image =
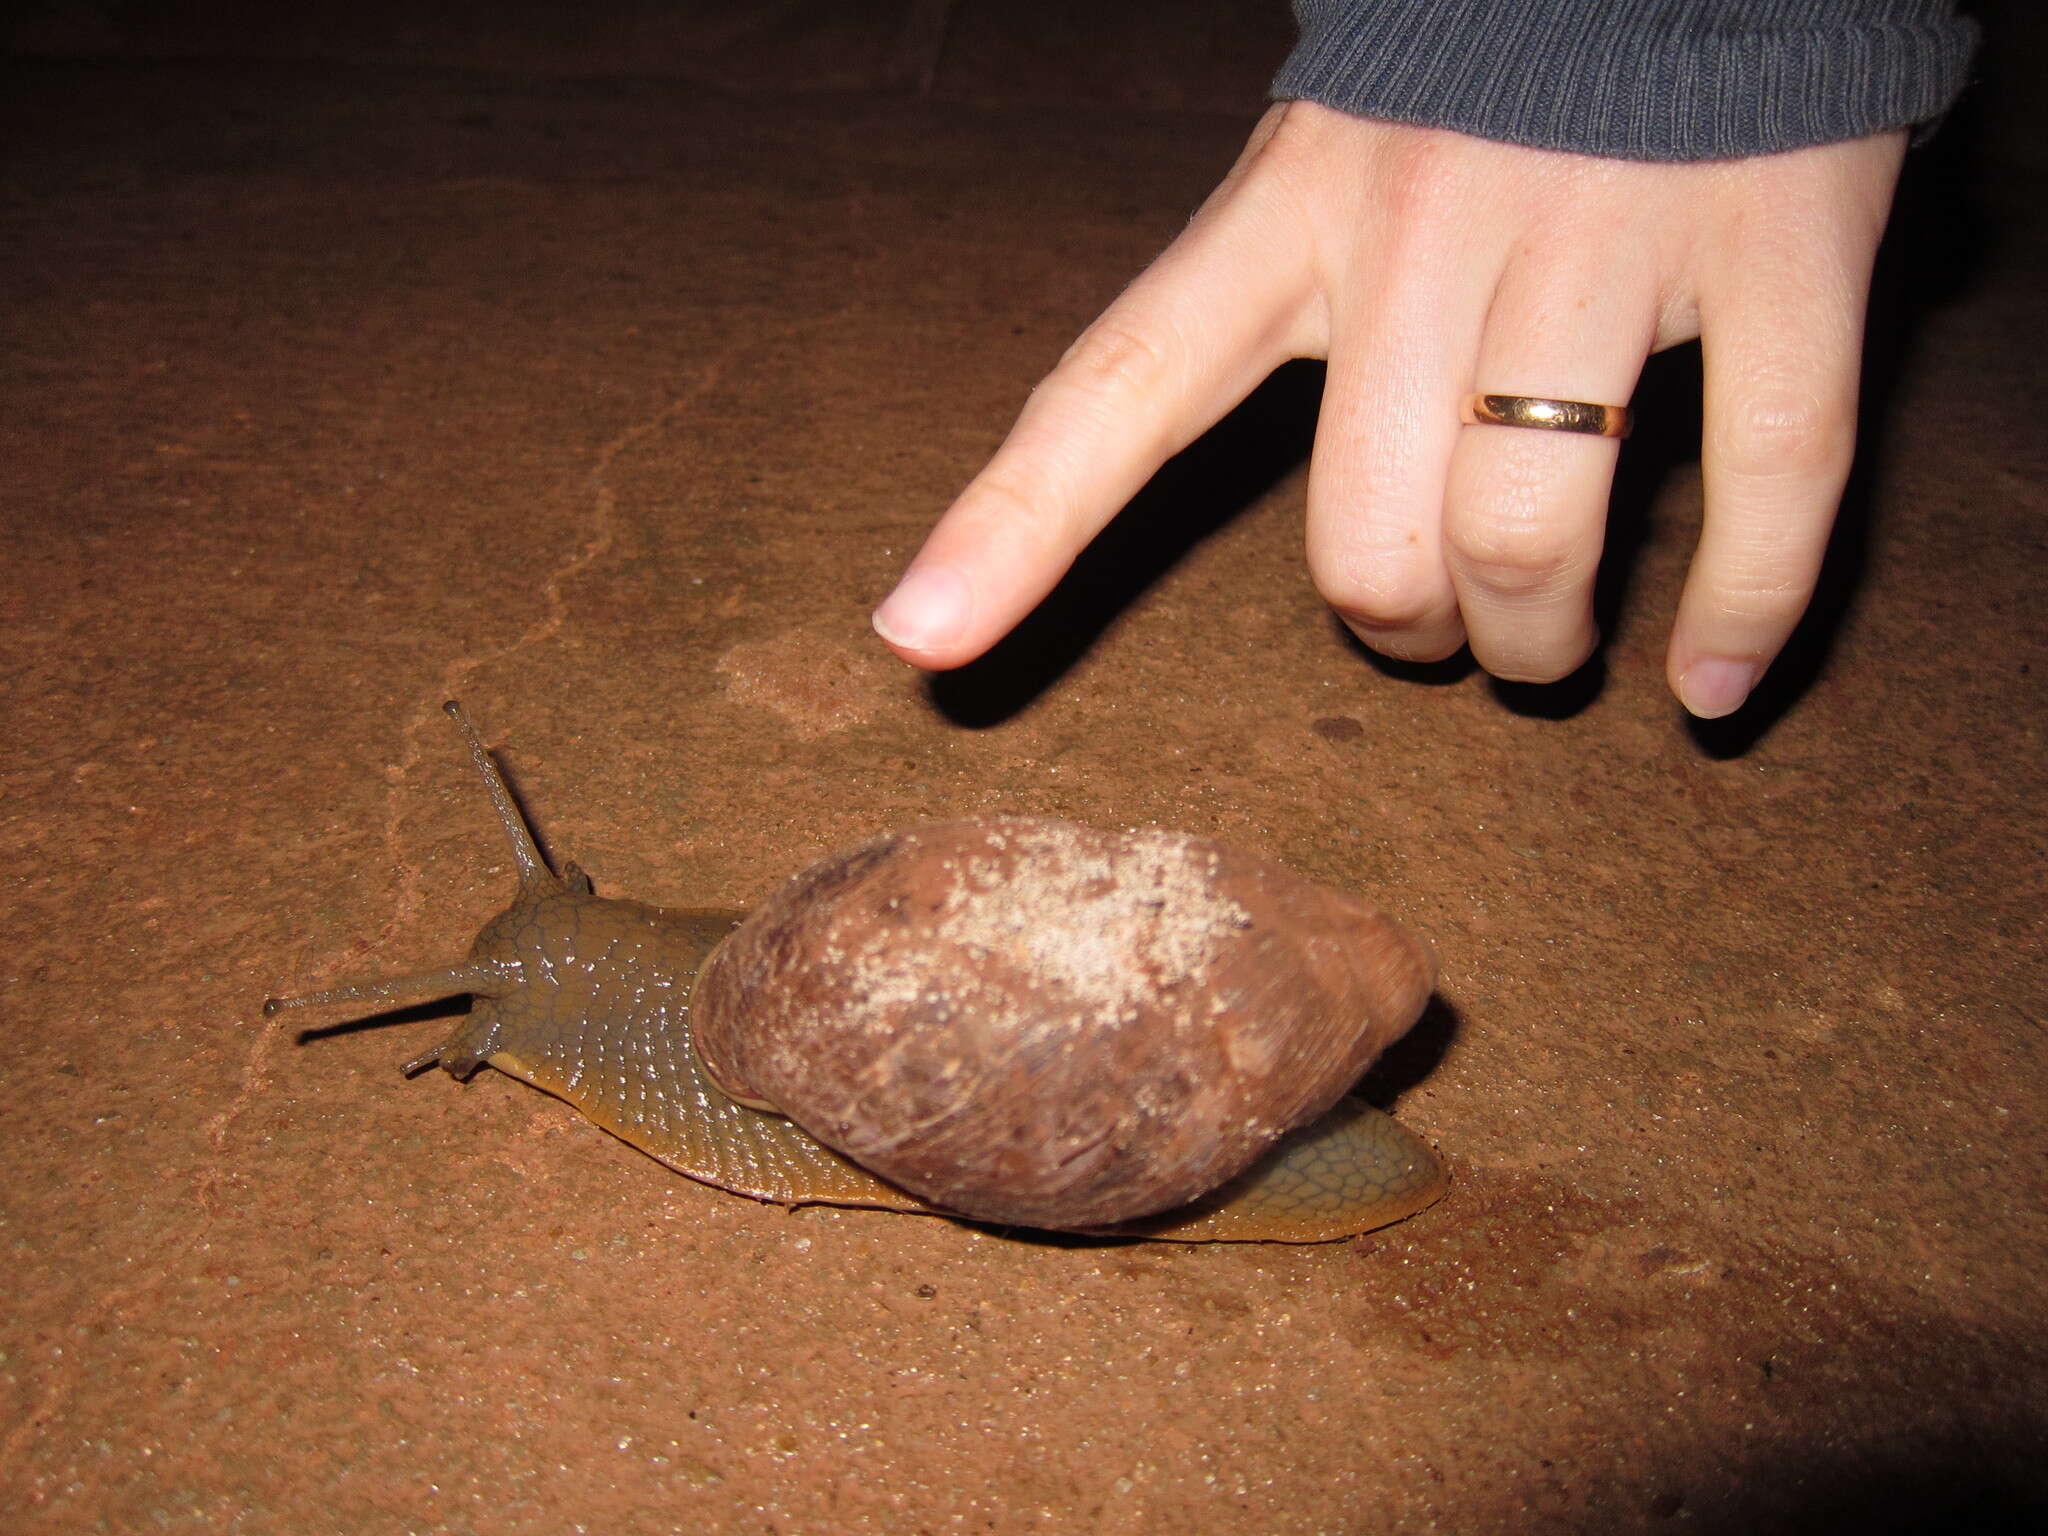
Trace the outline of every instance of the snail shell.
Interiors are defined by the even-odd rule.
[[[1022,819],[925,825],[828,857],[796,876],[751,917],[598,897],[580,869],[550,870],[486,748],[450,703],[520,869],[517,894],[455,967],[267,1001],[265,1010],[470,993],[474,1006],[450,1039],[407,1064],[408,1074],[436,1064],[464,1080],[486,1062],[570,1102],[597,1124],[688,1176],[766,1201],[847,1205],[1187,1241],[1325,1241],[1396,1221],[1434,1202],[1447,1178],[1429,1148],[1380,1111],[1342,1095],[1381,1049],[1411,1026],[1435,977],[1429,948],[1386,916],[1268,861],[1205,839],[1165,832],[1105,833],[1063,822]]]
[[[772,1106],[840,1154],[933,1203],[987,1220],[1054,1228],[1102,1227],[1179,1206],[1241,1172],[1281,1135],[1324,1114],[1420,1013],[1435,980],[1430,951],[1390,918],[1266,859],[1202,838],[1163,830],[1115,834],[1052,819],[940,823],[891,834],[819,861],[786,884],[716,950],[697,981],[692,1020],[700,1062],[735,1099]]]

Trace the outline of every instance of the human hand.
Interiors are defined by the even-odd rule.
[[[1679,603],[1666,661],[1670,685],[1691,712],[1713,718],[1740,706],[1807,606],[1850,464],[1869,275],[1904,151],[1903,132],[1729,162],[1643,163],[1535,150],[1423,127],[1367,120],[1299,100],[1272,107],[1234,168],[1182,235],[1093,323],[1035,390],[1000,450],[941,519],[876,617],[876,629],[903,659],[936,670],[962,665],[986,651],[1051,590],[1079,551],[1160,467],[1291,357],[1329,359],[1308,490],[1307,560],[1319,591],[1364,643],[1396,659],[1439,660],[1467,642],[1480,665],[1505,680],[1548,682],[1573,672],[1596,646],[1591,600],[1617,446],[1607,438],[1459,422],[1460,401],[1475,390],[1617,404],[1627,401],[1648,353],[1700,337],[1704,364],[1704,527]]]

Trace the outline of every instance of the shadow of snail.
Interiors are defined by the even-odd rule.
[[[1186,1241],[1332,1241],[1399,1220],[1434,1202],[1447,1186],[1443,1166],[1420,1139],[1346,1090],[1417,1019],[1435,984],[1431,949],[1387,916],[1270,861],[1203,838],[1149,829],[1116,835],[1057,820],[1021,818],[923,824],[827,857],[795,876],[754,913],[674,909],[596,895],[580,868],[552,873],[479,736],[453,702],[447,705],[510,840],[520,879],[512,906],[486,924],[462,964],[269,1001],[263,1011],[472,993],[474,1005],[452,1038],[406,1065],[408,1075],[437,1064],[465,1081],[485,1062],[567,1101],[600,1126],[689,1177],[762,1201],[878,1208],[1053,1230]]]

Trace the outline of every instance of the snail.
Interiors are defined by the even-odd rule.
[[[489,922],[458,966],[266,1001],[263,1011],[472,994],[474,1006],[451,1038],[404,1065],[408,1077],[437,1065],[464,1082],[487,1063],[567,1101],[598,1125],[691,1178],[766,1202],[871,1207],[1030,1227],[1186,1241],[1324,1241],[1387,1225],[1429,1205],[1447,1186],[1442,1164],[1414,1134],[1347,1093],[1376,1055],[1413,1024],[1435,985],[1433,952],[1392,919],[1275,863],[1200,837],[1149,830],[1115,835],[1048,818],[926,823],[827,857],[795,876],[754,913],[671,909],[598,895],[580,867],[551,871],[493,758],[457,703],[447,705],[511,844],[519,885],[511,907]]]

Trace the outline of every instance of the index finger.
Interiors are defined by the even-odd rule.
[[[903,659],[934,670],[964,665],[995,644],[1051,590],[1079,552],[1167,460],[1240,401],[1296,349],[1295,321],[1310,291],[1309,264],[1289,257],[1290,232],[1260,199],[1235,198],[1226,189],[1161,257],[1092,324],[1034,391],[1000,449],[939,520],[898,585],[873,616],[876,631]]]

